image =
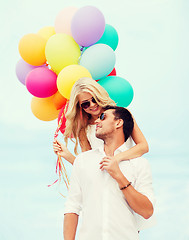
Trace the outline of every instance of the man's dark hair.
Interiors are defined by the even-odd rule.
[[[125,108],[116,106],[111,106],[109,105],[105,107],[104,110],[114,109],[115,111],[112,113],[114,114],[116,119],[122,119],[123,121],[123,130],[125,138],[125,141],[129,138],[133,130],[134,124],[133,118],[130,112]]]

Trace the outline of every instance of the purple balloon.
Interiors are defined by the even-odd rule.
[[[16,67],[16,74],[19,81],[24,85],[25,85],[25,83],[26,77],[29,72],[39,66],[34,66],[27,63],[22,59],[21,59],[17,62]]]
[[[84,7],[79,9],[74,15],[72,19],[71,26],[72,35],[75,41],[81,46],[87,47],[92,45],[98,41],[102,36],[104,32],[105,28],[105,19],[101,11],[95,7],[91,6],[86,6]]]

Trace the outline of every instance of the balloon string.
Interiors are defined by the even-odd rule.
[[[59,193],[60,195],[65,198],[65,194],[64,196],[60,191]]]
[[[65,173],[64,171],[62,171],[62,166],[61,166],[61,162],[60,162],[61,160],[60,159],[61,159],[61,157],[59,157],[59,176],[61,180],[61,175],[63,179],[65,184],[65,183],[68,190],[68,185],[69,185],[69,183],[68,184],[64,176]],[[64,172],[64,173],[63,172]],[[68,182],[69,182],[69,181]]]
[[[60,161],[63,168],[64,173],[68,184],[69,186],[69,180],[67,174],[66,169],[62,160],[60,156]],[[62,168],[61,167],[61,169],[62,169]]]
[[[57,173],[59,177],[58,178],[53,184],[48,185],[48,187],[52,186],[53,185],[59,181],[60,184],[61,180],[62,178],[68,190],[69,186],[69,181],[66,169],[62,160],[61,156],[59,154],[57,160],[56,165],[56,175]],[[55,132],[54,137],[54,139],[55,141],[58,136],[59,131],[62,125],[63,119],[64,116],[66,111],[67,111],[68,105],[68,101],[63,112],[58,123],[58,126]],[[60,193],[63,197],[65,197],[64,195]]]
[[[50,187],[56,183],[57,181],[58,183],[58,179],[56,180],[51,184],[47,186]]]
[[[67,190],[68,188],[68,184],[65,178],[62,170],[61,162],[61,158],[59,155],[58,159],[59,165],[59,179],[61,182],[61,176],[63,178],[64,182],[66,184]]]
[[[79,63],[84,52],[83,49],[84,51],[84,47],[83,45],[80,49],[81,53],[81,55],[78,59],[78,63]]]
[[[56,168],[56,172],[58,175],[60,177],[51,184],[47,186],[50,187],[59,181],[59,183],[61,182],[61,178],[62,178],[68,190],[69,188],[69,180],[68,178],[66,169],[62,161],[61,156],[58,156],[57,161]],[[62,193],[61,195],[63,196]]]

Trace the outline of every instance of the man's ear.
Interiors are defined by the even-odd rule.
[[[118,128],[122,127],[124,122],[123,121],[122,119],[118,119],[116,123],[116,128]]]

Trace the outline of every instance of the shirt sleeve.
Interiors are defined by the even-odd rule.
[[[141,158],[139,159],[138,160],[137,177],[135,189],[139,192],[144,195],[149,199],[153,206],[155,205],[155,198],[152,183],[152,177],[150,165],[148,161],[144,158]]]
[[[140,158],[138,163],[137,176],[136,186],[135,189],[139,192],[144,195],[149,199],[153,206],[154,208],[155,202],[155,198],[152,183],[152,177],[150,165],[148,161],[144,158]],[[156,218],[153,213],[153,215],[148,219],[145,219],[141,216],[136,213],[134,213],[137,224],[138,230],[140,231],[144,229],[146,229],[155,225],[156,223]]]
[[[69,187],[67,200],[66,200],[64,208],[64,214],[70,213],[74,213],[78,215],[80,214],[82,202],[81,190],[80,177],[81,175],[80,170],[80,166],[79,168],[80,163],[79,156],[77,156],[74,162],[71,175],[70,183]]]

